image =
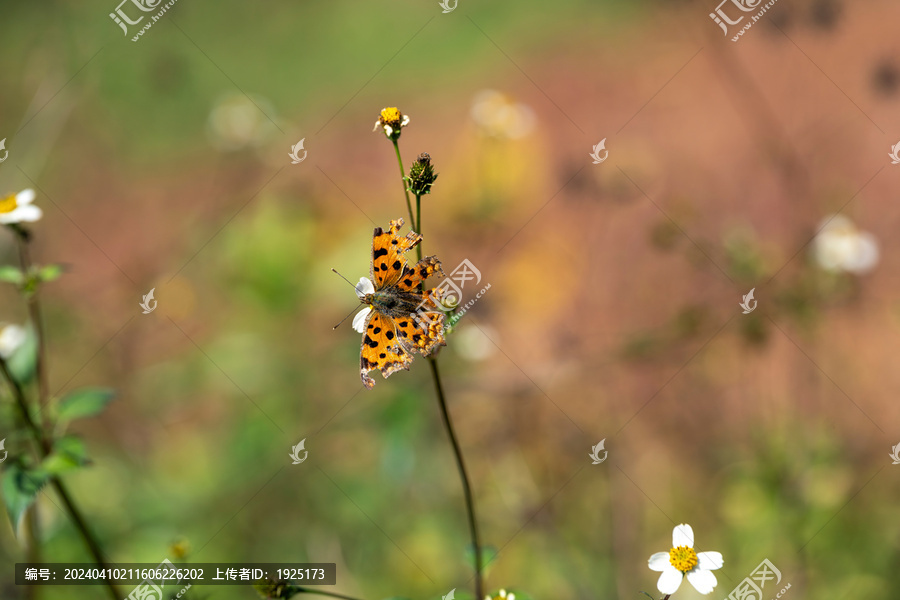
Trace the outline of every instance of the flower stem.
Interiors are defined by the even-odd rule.
[[[26,561],[32,563],[41,562],[40,533],[39,517],[36,504],[32,504],[25,514],[25,520],[27,544],[27,550]],[[42,454],[44,454],[44,441],[41,430],[32,419],[28,411],[25,399],[20,387],[15,384],[4,360],[0,358],[0,370],[9,383],[14,395],[16,403],[22,415],[23,420],[34,435],[36,440],[40,440]],[[26,598],[32,599],[37,597],[37,587],[26,589]]]
[[[405,172],[402,161],[397,140],[393,139],[392,141],[394,146],[401,174],[401,181],[411,222],[411,227],[417,227],[416,220],[413,214],[412,206],[405,179]]]
[[[482,600],[484,596],[483,589],[482,554],[475,512],[474,502],[469,479],[462,454],[448,410],[436,358],[432,356],[426,358],[429,364],[444,425],[453,449],[463,489],[468,523],[472,543],[474,547],[475,569],[475,600]],[[408,188],[405,179],[405,172],[396,138],[393,142],[398,160],[405,197],[412,225],[421,236],[422,219],[421,214],[421,196],[416,194],[416,216],[413,215]],[[422,260],[422,252],[421,243],[416,246],[418,260]],[[424,291],[424,281],[419,287]]]
[[[61,480],[54,475],[49,480],[59,496],[62,500],[71,519],[75,525],[88,548],[90,553],[99,567],[106,568],[106,563],[102,556],[102,552],[98,543],[88,527],[84,519]],[[41,457],[47,457],[51,451],[51,444],[44,436],[42,430],[32,418],[29,412],[24,395],[20,386],[13,378],[4,360],[0,360],[0,370],[8,382],[23,418],[27,426],[40,448]],[[115,600],[120,600],[122,596],[111,581],[106,578],[105,583],[110,592],[110,596]]]
[[[86,522],[71,497],[63,483],[58,477],[53,477],[50,482],[62,500],[71,519],[75,525],[88,548],[95,562],[100,568],[104,570],[108,569],[108,565],[103,557],[101,549],[96,539],[88,527]],[[112,580],[107,577],[104,582],[111,596],[114,600],[120,600],[122,597]]]
[[[469,529],[474,548],[475,562],[475,600],[480,600],[484,597],[483,588],[482,555],[476,518],[474,502],[470,484],[463,457],[448,410],[438,368],[437,359],[429,356],[428,361],[432,375],[444,425],[453,449],[463,489]]]
[[[38,405],[41,409],[45,406],[49,396],[49,389],[46,365],[45,339],[38,296],[36,290],[27,297],[29,317],[34,327],[37,338],[38,354],[36,367],[38,384],[39,400]],[[19,248],[20,263],[23,274],[27,276],[31,266],[30,255],[28,245],[28,235],[24,230],[16,229]]]
[[[44,438],[42,430],[32,418],[27,406],[26,400],[20,385],[15,380],[12,376],[5,361],[0,358],[0,370],[6,379],[12,391],[15,400],[22,415],[24,422],[33,435],[35,440],[40,446],[42,455],[46,455],[50,453],[51,446],[49,441]]]
[[[36,289],[27,296],[29,315],[36,332],[38,349],[36,368],[38,383],[38,405],[41,410],[49,400],[49,389],[46,365],[45,337],[37,291]],[[62,481],[56,476],[51,476],[49,481],[63,502],[71,520],[81,536],[96,564],[104,570],[107,566],[98,542],[88,527],[85,520]],[[52,443],[41,423],[35,421],[30,414],[25,397],[19,384],[12,377],[4,361],[0,361],[1,370],[11,386],[17,403],[24,419],[40,448],[41,457],[47,457],[52,451]],[[13,228],[17,235],[21,268],[24,275],[28,276],[31,266],[28,244],[30,236],[26,230],[19,228]],[[104,582],[113,600],[119,600],[122,596],[110,578],[106,578]]]
[[[422,228],[421,199],[421,195],[416,194],[416,216],[415,231],[421,235],[422,235]],[[420,262],[422,259],[422,249],[421,244],[416,245],[417,257]],[[424,281],[423,286],[424,288]]]

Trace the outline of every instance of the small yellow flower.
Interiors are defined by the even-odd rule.
[[[190,543],[186,538],[181,538],[171,544],[169,548],[170,555],[174,557],[177,560],[185,560],[190,553],[191,548]]]
[[[42,216],[42,212],[40,208],[31,204],[35,197],[35,192],[31,189],[26,189],[21,192],[0,199],[0,223],[5,224],[15,224],[25,222],[34,222],[39,220]]]
[[[382,127],[387,137],[392,140],[399,139],[401,132],[401,128],[407,126],[410,120],[409,115],[403,115],[397,107],[387,107],[381,110],[379,118],[376,122],[373,131],[377,131],[379,127]]]

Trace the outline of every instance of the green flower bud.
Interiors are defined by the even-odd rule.
[[[421,153],[410,169],[409,175],[406,179],[409,191],[418,196],[429,194],[432,185],[439,175],[434,171],[429,153]]]

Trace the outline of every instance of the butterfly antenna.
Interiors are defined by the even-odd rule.
[[[336,325],[332,329],[335,330],[348,318],[356,311],[358,307],[353,309],[350,313]]]
[[[356,284],[353,283],[333,268],[331,270],[338,275],[348,283],[356,289]],[[356,311],[358,307],[352,310],[349,314],[336,325],[332,328],[335,330],[348,318]]]
[[[340,277],[346,281],[352,286],[355,288],[356,284],[353,283],[333,268],[331,270],[335,273],[339,275]]]

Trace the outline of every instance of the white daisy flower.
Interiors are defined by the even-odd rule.
[[[38,207],[31,204],[35,198],[35,192],[31,189],[25,189],[17,194],[8,196],[0,200],[0,223],[5,224],[15,224],[25,222],[37,222],[42,216],[42,210]]]
[[[26,340],[26,332],[24,328],[20,326],[12,324],[0,324],[0,359],[8,360]]]
[[[861,275],[873,269],[879,260],[879,249],[875,237],[870,233],[861,231],[847,218],[840,214],[826,218],[820,226],[820,230],[814,239],[812,248],[814,257],[820,267],[829,271],[841,271]]]
[[[673,529],[673,546],[669,552],[659,552],[652,555],[648,562],[649,568],[654,571],[661,572],[657,585],[660,592],[670,595],[676,592],[680,586],[685,575],[694,588],[700,593],[705,595],[711,593],[717,584],[717,580],[712,571],[721,568],[724,563],[721,553],[717,552],[705,552],[697,553],[694,549],[694,535],[691,526],[686,524],[680,524]]]
[[[365,333],[365,324],[368,317],[372,310],[371,306],[367,306],[356,314],[352,322],[352,328],[360,333]],[[366,296],[375,292],[374,284],[368,278],[362,277],[355,287],[356,293],[358,297],[362,302]]]

